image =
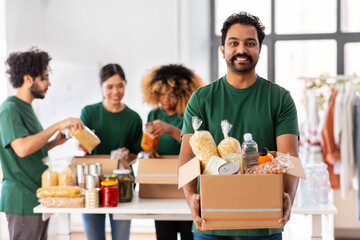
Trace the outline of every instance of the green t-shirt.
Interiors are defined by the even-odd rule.
[[[22,158],[16,155],[10,144],[13,140],[35,134],[43,130],[41,125],[33,110],[31,105],[14,96],[10,96],[0,107],[0,157],[2,170],[4,174],[1,192],[0,207],[0,211],[12,214],[34,215],[33,208],[39,204],[36,194],[36,190],[41,187],[41,176],[43,172],[47,167],[43,164],[42,159],[48,155],[47,145],[45,145],[38,151],[26,157]]]
[[[216,81],[195,91],[189,101],[183,119],[184,121],[181,135],[188,133],[194,133],[192,125],[192,116],[198,116],[203,122],[199,130],[209,130],[213,137],[217,145],[224,139],[220,124],[222,120],[228,120],[233,126],[228,135],[237,139],[241,144],[243,140],[244,133],[251,133],[259,148],[266,147],[270,150],[277,151],[276,142],[276,137],[285,134],[292,134],[299,135],[296,108],[291,96],[287,90],[277,85],[258,76],[256,82],[251,86],[245,89],[237,89],[227,83],[225,76]],[[193,224],[193,232],[216,235],[231,236],[265,236],[280,232],[283,229],[252,229],[230,230],[218,230],[203,232],[197,230]]]
[[[180,143],[168,134],[164,134],[160,136],[159,141],[158,147],[156,151],[161,155],[178,155],[180,150]],[[163,121],[180,129],[182,128],[182,124],[183,122],[182,118],[179,117],[177,113],[174,114],[170,116],[167,115],[163,109],[158,109],[151,111],[148,116],[148,122],[151,122],[158,119]]]
[[[115,150],[119,148],[126,147],[132,153],[138,154],[141,150],[140,144],[142,135],[142,121],[140,117],[136,112],[125,106],[125,109],[120,112],[114,113],[110,112],[104,108],[102,102],[84,107],[81,113],[81,119],[88,128],[95,131],[95,134],[100,138],[101,142],[93,151],[92,154],[97,155],[106,154],[110,154],[112,150]]]

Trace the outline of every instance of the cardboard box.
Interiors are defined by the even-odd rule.
[[[183,186],[200,175],[201,216],[207,221],[202,226],[202,231],[221,229],[243,229],[266,228],[280,228],[284,227],[277,221],[282,217],[283,211],[283,174],[276,174],[254,175],[249,174],[235,175],[201,175],[199,159],[195,157],[187,163],[180,167],[179,172],[179,189]],[[302,178],[306,178],[300,158],[290,157],[290,160],[294,163],[294,168],[288,169],[287,173]],[[272,152],[274,156],[284,154]]]
[[[136,173],[135,183],[139,183],[139,198],[185,198],[184,194],[182,189],[178,189],[178,156],[162,156],[159,158],[139,159],[139,165],[137,175]]]
[[[87,164],[91,164],[100,163],[102,167],[102,174],[112,174],[114,169],[118,169],[119,165],[119,160],[117,159],[112,159],[111,160],[110,155],[87,155],[83,157],[74,157],[72,163],[69,167],[75,174],[75,165],[78,164],[86,163]]]

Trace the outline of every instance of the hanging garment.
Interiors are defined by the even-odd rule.
[[[339,175],[333,173],[333,166],[335,162],[340,161],[340,153],[335,143],[334,136],[334,105],[336,97],[338,91],[335,89],[332,90],[332,95],[330,99],[327,111],[325,117],[323,127],[321,131],[322,148],[323,156],[323,160],[328,166],[328,171],[329,171],[331,187],[334,189],[338,189],[340,186],[340,182]]]
[[[356,119],[356,130],[355,135],[356,133],[355,144],[356,156],[358,175],[358,188],[360,187],[360,97],[358,96],[356,96],[356,115],[355,113]],[[357,205],[358,209],[357,214],[358,212],[357,218],[358,216],[358,220],[360,220],[360,191],[358,190],[358,203]]]
[[[353,189],[352,182],[354,174],[355,157],[354,144],[354,140],[355,112],[355,105],[356,89],[355,85],[351,82],[347,82],[344,97],[342,103],[343,109],[343,113],[342,130],[340,136],[340,151],[341,155],[340,180],[340,184],[341,194],[342,198],[346,198],[349,189]]]

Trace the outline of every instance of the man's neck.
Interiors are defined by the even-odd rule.
[[[237,73],[228,70],[226,77],[227,82],[233,87],[239,89],[244,89],[249,87],[254,84],[257,78],[255,71],[254,71],[247,73]]]
[[[21,88],[17,88],[16,94],[16,98],[17,97],[23,101],[27,103],[31,104],[34,99],[34,97],[28,89],[26,89],[19,87]]]

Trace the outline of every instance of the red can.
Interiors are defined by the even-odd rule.
[[[119,199],[119,191],[118,184],[117,175],[104,175],[103,180],[101,183],[101,205],[104,207],[116,207],[118,203]]]

